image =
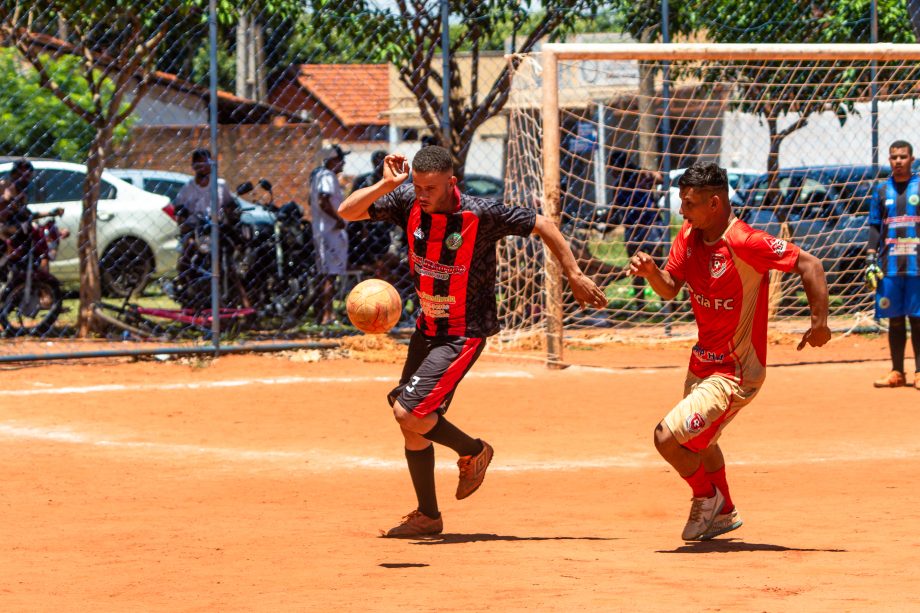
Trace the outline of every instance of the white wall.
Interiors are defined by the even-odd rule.
[[[842,127],[835,113],[812,114],[807,125],[785,138],[780,146],[780,167],[847,164],[871,164],[871,127],[870,104],[860,102]],[[766,125],[760,117],[732,111],[724,115],[720,162],[723,166],[749,168],[765,172],[769,147],[769,133]],[[888,145],[895,140],[902,139],[912,143],[916,151],[920,150],[920,107],[913,101],[879,102],[879,162],[886,165]],[[779,130],[793,123],[799,116],[791,115],[780,119]]]

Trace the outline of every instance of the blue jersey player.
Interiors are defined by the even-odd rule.
[[[892,172],[887,181],[876,187],[870,204],[868,254],[870,259],[869,270],[874,274],[880,270],[883,276],[878,280],[876,299],[876,317],[889,319],[888,339],[893,370],[886,376],[874,382],[875,387],[899,387],[908,384],[904,366],[907,335],[907,319],[910,323],[912,344],[915,362],[913,386],[920,391],[920,176],[911,173],[914,158],[911,143],[898,139],[889,146],[889,161]]]

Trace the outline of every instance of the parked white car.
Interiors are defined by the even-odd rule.
[[[103,171],[97,210],[97,241],[103,290],[107,295],[124,296],[134,287],[142,287],[155,276],[174,271],[177,257],[177,226],[164,210],[170,199],[140,189],[120,179],[108,171]],[[51,271],[65,284],[79,284],[79,266],[77,240],[82,208],[83,190],[87,172],[85,165],[55,160],[31,159],[35,172],[28,194],[29,208],[35,212],[46,212],[58,208],[65,210],[57,225],[70,231],[70,236],[61,241],[56,261],[52,265]],[[7,177],[12,167],[12,161],[0,162],[0,176]]]
[[[171,171],[148,169],[132,169],[116,168],[109,170],[112,174],[124,180],[141,189],[167,197],[170,201],[174,199],[183,186],[193,179],[192,175]],[[241,207],[243,223],[257,225],[273,225],[274,217],[260,206],[241,198],[237,197]]]
[[[672,219],[681,220],[683,219],[679,212],[681,204],[679,194],[679,189],[677,185],[678,180],[686,170],[686,168],[671,170],[669,174],[670,180],[670,203],[666,202],[665,196],[662,196],[659,201],[659,208],[667,208],[669,204],[671,213]],[[729,187],[729,196],[730,201],[734,195],[735,191],[744,187],[762,173],[751,169],[733,168],[727,168]]]
[[[157,170],[113,168],[108,171],[115,176],[143,190],[164,196],[172,201],[183,186],[193,179],[191,175],[177,172]]]

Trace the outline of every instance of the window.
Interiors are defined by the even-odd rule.
[[[35,189],[33,202],[37,204],[42,203],[53,203],[76,202],[83,201],[83,186],[86,175],[80,172],[65,170],[36,168],[36,178],[32,180]],[[112,185],[105,181],[101,181],[99,200],[114,199],[117,191]]]
[[[185,182],[168,179],[145,178],[143,184],[143,190],[168,197],[172,201],[185,184]]]

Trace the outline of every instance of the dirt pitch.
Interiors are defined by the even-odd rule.
[[[451,451],[438,448],[440,498],[446,533],[429,541],[376,538],[414,506],[399,436],[383,398],[399,371],[401,348],[365,347],[351,358],[317,360],[314,353],[224,357],[214,361],[96,361],[0,371],[0,460],[4,474],[0,507],[0,611],[608,611],[612,610],[849,611],[920,609],[920,447],[914,426],[920,407],[920,390],[872,390],[870,381],[887,370],[885,339],[846,336],[823,350],[794,351],[786,338],[771,348],[771,367],[764,390],[723,435],[733,493],[746,524],[740,530],[710,543],[684,544],[679,538],[689,505],[689,488],[655,455],[652,428],[680,395],[688,348],[680,343],[654,347],[608,345],[567,351],[566,359],[585,366],[550,371],[528,356],[486,354],[462,384],[449,415],[455,423],[494,444],[496,457],[481,491],[460,503],[453,498],[457,470]]]

